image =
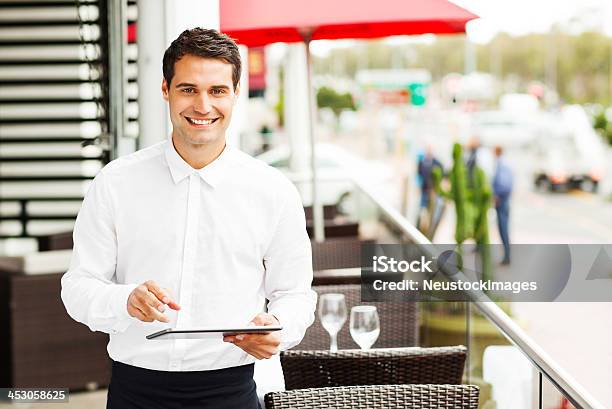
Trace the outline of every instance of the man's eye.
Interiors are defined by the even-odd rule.
[[[220,95],[225,93],[225,90],[223,89],[213,89],[211,92],[215,95]]]
[[[195,91],[195,89],[193,88],[184,88],[182,91],[185,93],[194,93]]]

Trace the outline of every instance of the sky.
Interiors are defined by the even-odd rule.
[[[540,33],[549,31],[553,24],[558,23],[566,25],[570,31],[579,32],[594,26],[604,30],[607,34],[612,36],[612,0],[450,0],[454,3],[480,16],[480,19],[468,23],[467,34],[471,41],[478,43],[488,43],[498,32],[504,32],[515,35],[521,35],[531,33]]]

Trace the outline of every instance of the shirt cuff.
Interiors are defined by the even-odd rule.
[[[277,319],[279,323],[283,328],[280,332],[281,340],[279,347],[279,350],[282,351],[286,350],[296,345],[300,342],[300,338],[296,339],[295,334],[292,334],[291,327],[286,324],[291,321],[282,315],[283,314],[276,310],[274,311],[268,311],[268,313],[272,315]]]
[[[139,284],[115,284],[110,299],[110,303],[113,313],[117,320],[117,325],[113,326],[113,332],[121,332],[125,331],[132,321],[135,318],[130,315],[127,308],[127,304],[129,296],[138,285]]]

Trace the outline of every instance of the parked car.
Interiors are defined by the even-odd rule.
[[[540,146],[537,152],[537,159],[534,178],[534,182],[537,189],[541,191],[555,191],[564,190],[572,188],[581,188],[588,191],[595,192],[598,186],[600,175],[592,171],[589,164],[579,153],[572,138],[568,135],[567,137],[553,138]]]
[[[579,107],[573,107],[565,108],[561,113],[552,115],[543,124],[542,130],[534,144],[536,156],[534,175],[534,183],[537,189],[543,191],[555,191],[576,188],[591,192],[596,192],[604,172],[603,147],[588,120],[584,121]]]
[[[514,148],[525,147],[532,143],[536,134],[538,115],[537,113],[520,113],[498,110],[500,111],[486,111],[474,113],[472,119],[472,132],[478,136],[482,145],[491,147],[498,145],[508,148]]]

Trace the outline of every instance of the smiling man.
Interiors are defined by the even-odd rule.
[[[112,374],[106,408],[258,408],[253,374],[254,359],[264,359],[298,343],[313,320],[316,297],[310,287],[312,279],[310,243],[306,233],[304,213],[297,190],[280,172],[226,145],[226,133],[240,88],[241,61],[236,44],[228,37],[213,30],[197,28],[183,32],[166,51],[163,62],[162,96],[168,102],[173,129],[170,139],[109,163],[95,178],[85,198],[74,228],[74,248],[71,266],[62,279],[62,298],[69,314],[95,331],[110,333],[108,351],[112,361]],[[248,325],[283,325],[283,331],[255,335],[245,334],[210,340],[147,340],[145,336],[164,328],[230,327]]]

